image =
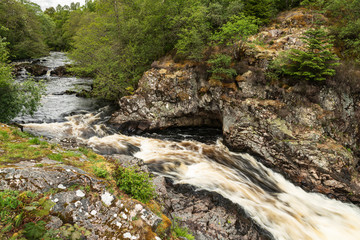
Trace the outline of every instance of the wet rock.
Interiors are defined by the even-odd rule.
[[[57,67],[50,72],[51,76],[55,76],[62,77],[70,74],[71,73],[67,70],[67,66],[61,66]]]
[[[36,64],[30,64],[32,65],[25,66],[26,71],[30,73],[31,75],[36,76],[34,77],[46,75],[49,69],[48,67],[42,65]]]
[[[192,186],[186,185],[173,185],[169,179],[167,182],[168,196],[171,202],[169,210],[173,217],[180,219],[182,225],[190,229],[196,239],[202,240],[213,239],[226,240],[237,239],[259,239],[263,240],[272,238],[267,233],[261,230],[247,217],[242,209],[228,200],[215,193],[204,191],[196,191]]]

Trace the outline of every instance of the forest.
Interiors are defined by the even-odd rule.
[[[228,65],[236,55],[224,56],[211,56],[211,50],[217,47],[228,48],[234,47],[236,43],[255,33],[272,21],[276,14],[282,11],[297,7],[305,7],[324,14],[330,19],[327,34],[337,50],[337,54],[343,61],[358,62],[360,58],[360,3],[356,0],[285,0],[251,0],[247,1],[239,0],[136,0],[132,1],[122,0],[89,0],[82,6],[78,3],[62,6],[52,7],[42,11],[38,5],[27,0],[1,0],[0,5],[0,28],[2,64],[6,64],[10,61],[45,56],[50,50],[67,51],[74,64],[70,70],[75,74],[94,78],[94,95],[100,98],[115,100],[134,91],[137,82],[153,61],[167,54],[171,54],[181,61],[185,59],[200,62],[209,61],[208,64],[215,66]],[[232,70],[225,67],[214,71],[225,71],[225,76],[232,76]],[[1,78],[9,78],[4,72],[11,70],[4,68]]]

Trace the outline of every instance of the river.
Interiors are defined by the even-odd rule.
[[[250,217],[260,226],[271,234],[275,239],[284,240],[353,240],[360,239],[360,209],[353,205],[330,199],[323,195],[315,193],[308,193],[286,180],[279,174],[265,167],[249,154],[231,152],[222,143],[221,138],[212,143],[203,143],[193,140],[155,139],[150,136],[128,136],[116,133],[106,125],[109,108],[105,107],[99,109],[100,105],[95,100],[78,98],[73,96],[53,94],[75,86],[86,80],[71,78],[51,78],[47,82],[48,89],[47,94],[43,99],[43,105],[34,117],[26,117],[18,118],[17,122],[24,122],[24,130],[36,134],[58,139],[73,138],[103,154],[112,154],[116,153],[131,154],[143,160],[155,174],[173,179],[175,184],[189,184],[201,189],[217,192],[224,197],[241,206]],[[52,62],[52,58],[62,58],[66,62],[66,57],[58,53],[53,53],[45,63]]]

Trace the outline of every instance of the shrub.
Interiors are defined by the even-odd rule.
[[[13,78],[11,71],[12,71],[11,67],[7,64],[8,60],[8,52],[6,48],[7,43],[5,43],[3,38],[0,37],[0,122],[8,122],[15,117],[20,114],[33,114],[36,110],[40,103],[41,96],[44,92],[44,86],[42,83],[38,84],[31,80],[26,81],[21,83],[16,83]]]
[[[338,65],[338,58],[331,50],[332,46],[327,38],[327,34],[324,30],[319,28],[320,29],[311,29],[304,33],[303,40],[306,44],[305,50],[293,49],[281,56],[274,62],[273,66],[275,70],[284,75],[289,76],[295,79],[313,81],[321,81],[325,80],[329,77],[335,75],[334,67]]]
[[[98,177],[103,178],[107,178],[109,174],[109,172],[105,169],[101,167],[93,166],[93,170],[95,175]]]
[[[208,61],[209,66],[210,64],[210,68],[209,72],[212,73],[211,78],[218,80],[229,80],[231,79],[237,74],[235,70],[230,67],[232,59],[230,56],[223,54],[216,54],[209,60]]]
[[[10,190],[6,190],[0,193],[0,236],[11,236],[15,232],[20,233],[20,238],[23,233],[26,239],[41,239],[44,235],[46,231],[45,226],[46,223],[38,220],[42,218],[46,219],[50,212],[50,209],[55,205],[52,201],[42,195],[31,192],[22,192]]]
[[[114,176],[117,185],[121,190],[130,195],[134,198],[144,203],[148,202],[155,197],[155,189],[153,184],[151,180],[152,180],[148,173],[138,171],[134,168],[127,168],[119,167],[115,172]]]
[[[256,33],[258,30],[258,20],[254,17],[250,17],[242,15],[238,16],[232,16],[229,21],[220,28],[220,31],[216,32],[212,37],[212,40],[216,41],[219,44],[227,43],[229,45],[233,44],[237,41],[241,40],[245,40],[247,38],[251,35]]]

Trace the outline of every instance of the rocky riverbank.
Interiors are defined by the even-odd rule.
[[[284,13],[269,27],[250,39],[253,43],[243,48],[243,54],[233,67],[239,75],[232,81],[223,82],[210,78],[207,63],[177,62],[170,56],[153,63],[152,69],[145,73],[134,95],[122,98],[119,104],[122,108],[113,115],[112,122],[120,130],[143,131],[183,126],[222,126],[224,141],[232,150],[249,152],[258,156],[261,162],[284,175],[290,180],[308,191],[319,192],[333,198],[360,204],[360,184],[358,158],[359,134],[360,92],[355,80],[359,73],[355,70],[338,69],[338,75],[325,83],[317,84],[306,82],[295,82],[284,79],[278,82],[271,82],[266,76],[267,64],[282,50],[302,47],[301,34],[311,25],[314,18],[320,18],[326,22],[325,18],[320,15],[314,15],[303,9],[299,9],[295,11]],[[263,41],[261,45],[256,44],[259,40]]]
[[[40,221],[45,222],[48,230],[58,237],[72,236],[72,239],[110,239],[160,239],[160,237],[170,236],[171,221],[162,214],[160,204],[153,200],[147,204],[141,202],[125,194],[118,189],[111,174],[115,170],[116,166],[127,165],[132,162],[140,161],[126,156],[121,156],[114,159],[106,159],[84,148],[70,150],[37,138],[28,138],[28,135],[5,125],[0,125],[0,191],[6,195],[0,210],[3,216],[0,222],[2,237],[20,237],[24,234],[28,236],[27,223],[31,221],[38,224],[39,228],[37,232],[41,232]],[[13,218],[18,219],[16,223],[2,221],[10,214],[7,210],[7,204],[10,199],[22,202],[16,211],[22,211]],[[29,197],[24,199],[23,194],[30,196],[44,196],[39,200],[33,203],[31,207],[27,207]],[[73,229],[69,234],[69,228]],[[13,195],[18,197],[9,197]]]

